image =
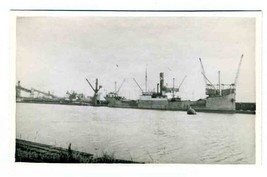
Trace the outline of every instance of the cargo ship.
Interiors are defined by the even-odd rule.
[[[162,71],[160,74],[160,81],[157,85],[157,92],[150,92],[144,91],[140,88],[139,84],[135,81],[141,90],[142,92],[138,100],[129,100],[123,97],[119,96],[117,92],[112,92],[106,95],[105,99],[106,99],[108,103],[108,107],[119,108],[129,108],[144,109],[163,110],[182,111],[186,111],[190,108],[192,108],[198,112],[205,112],[228,113],[244,113],[255,114],[255,105],[254,109],[246,110],[236,110],[236,86],[243,55],[242,55],[239,63],[238,70],[236,75],[235,82],[231,84],[220,84],[220,70],[218,73],[219,83],[215,85],[211,83],[207,77],[202,63],[201,58],[199,58],[201,65],[202,73],[206,87],[205,91],[207,96],[205,99],[200,99],[196,101],[187,100],[183,100],[179,97],[175,96],[175,92],[179,91],[181,84],[178,88],[174,88],[174,83],[172,88],[168,88],[164,83],[164,74]],[[167,93],[174,95],[170,98],[168,98]]]
[[[173,93],[179,88],[169,88],[164,85],[164,73],[160,73],[160,84],[157,85],[157,92],[143,92],[138,100],[128,100],[125,98],[120,96],[116,93],[113,92],[106,95],[105,99],[107,100],[109,107],[132,108],[145,109],[168,110],[175,110],[186,111],[190,107],[191,107],[198,111],[222,112],[235,112],[235,88],[222,89],[220,94],[217,88],[207,88],[205,93],[209,95],[206,99],[202,99],[195,101],[187,100],[183,100],[179,97],[174,97],[168,98],[167,93]]]

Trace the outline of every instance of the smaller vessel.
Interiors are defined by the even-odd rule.
[[[187,110],[187,114],[191,115],[195,115],[196,113],[196,112],[190,105]]]

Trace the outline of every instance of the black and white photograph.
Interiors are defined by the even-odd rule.
[[[15,101],[15,149],[14,158],[16,163],[26,162],[33,163],[86,163],[149,164],[257,164],[257,144],[256,123],[258,110],[257,93],[257,62],[261,59],[259,53],[259,33],[261,29],[259,22],[260,12],[148,12],[129,11],[107,12],[103,11],[63,12],[13,12],[14,26],[12,35],[14,39],[13,50],[15,58],[15,81],[13,86],[16,91]]]

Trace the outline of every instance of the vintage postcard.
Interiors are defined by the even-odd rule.
[[[231,12],[219,12],[139,11],[12,11],[12,46],[15,75],[14,74],[15,130],[15,162],[69,163],[97,163],[208,164],[259,164],[261,157],[260,126],[260,102],[261,24],[261,13],[257,11]]]

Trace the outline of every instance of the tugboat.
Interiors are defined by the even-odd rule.
[[[195,115],[196,113],[196,112],[190,105],[187,110],[187,114],[191,115]]]

